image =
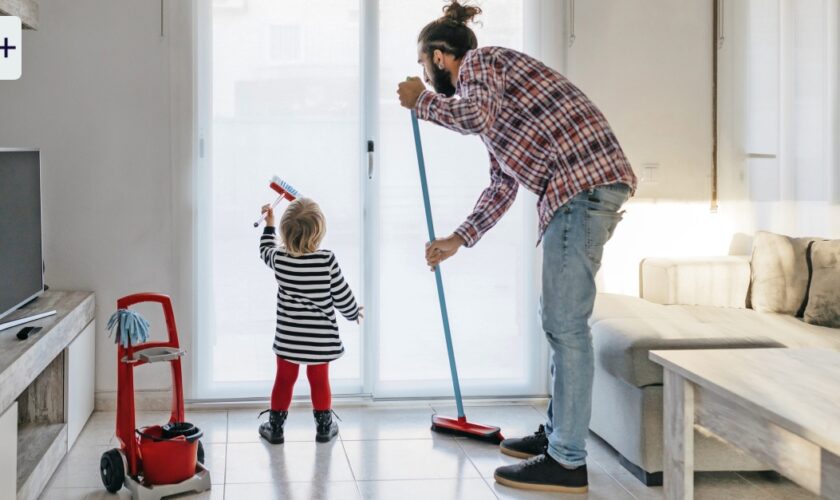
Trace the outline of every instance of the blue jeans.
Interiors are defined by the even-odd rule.
[[[547,413],[546,431],[548,438],[548,453],[555,460],[566,466],[575,467],[585,464],[587,435],[590,421],[594,362],[591,334],[588,322],[592,313],[596,293],[595,276],[600,267],[604,244],[609,240],[623,213],[619,211],[630,195],[630,189],[627,185],[619,183],[583,191],[556,212],[544,235],[541,310],[542,326],[552,351],[551,365],[552,391]]]

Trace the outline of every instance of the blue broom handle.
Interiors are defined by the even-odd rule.
[[[456,405],[459,419],[465,417],[459,380],[453,346],[444,291],[440,269],[439,265],[434,267],[438,295],[451,373]],[[411,110],[411,116],[414,139],[421,183],[427,225],[429,236],[429,241],[435,241],[435,233],[434,229],[423,154],[419,130],[418,120],[415,111]]]

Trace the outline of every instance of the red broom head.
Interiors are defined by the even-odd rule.
[[[285,197],[289,201],[293,201],[299,196],[299,192],[290,184],[275,175],[272,178],[270,182],[270,187],[280,195]]]

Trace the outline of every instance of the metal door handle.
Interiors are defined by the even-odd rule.
[[[368,168],[368,178],[371,179],[373,178],[374,168],[374,141],[368,139],[367,144]]]

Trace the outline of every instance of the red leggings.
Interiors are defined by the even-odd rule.
[[[298,377],[300,365],[290,362],[277,355],[277,366],[276,377],[271,397],[271,409],[275,411],[287,411],[290,407],[294,385]],[[311,398],[314,410],[331,410],[331,390],[329,382],[329,363],[313,365],[307,365],[307,376],[310,384]]]

